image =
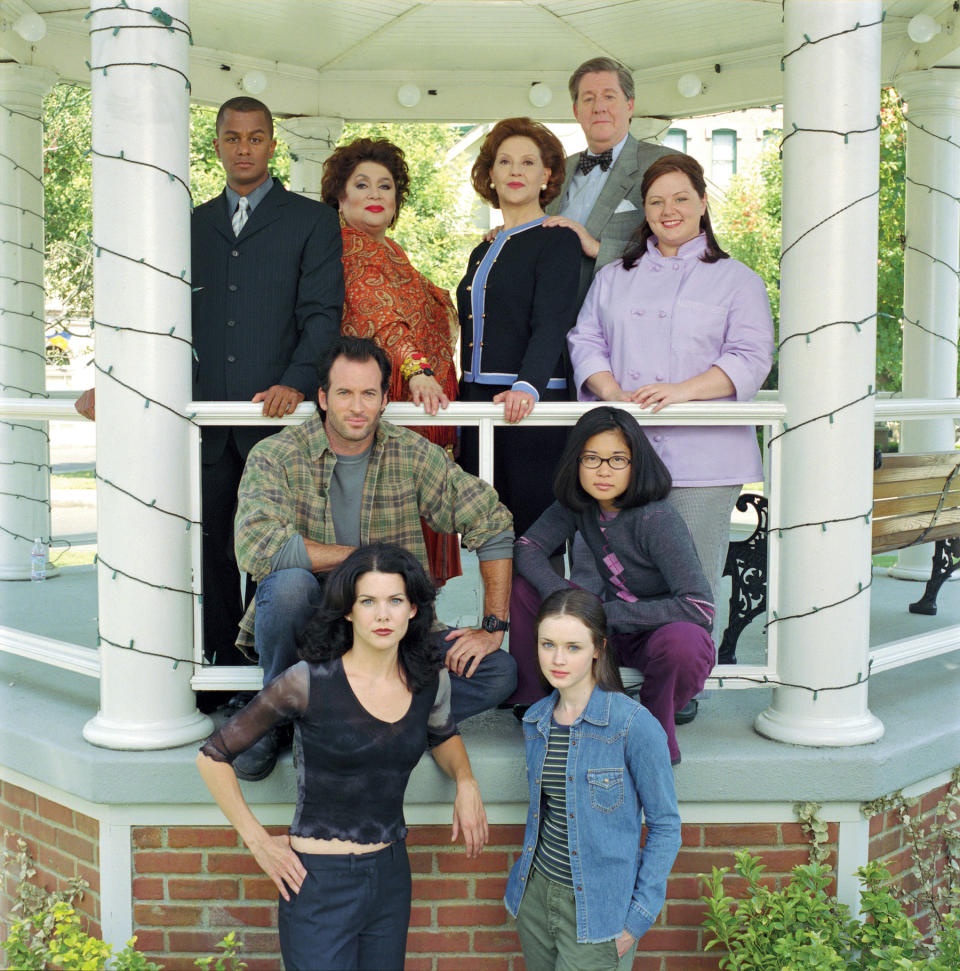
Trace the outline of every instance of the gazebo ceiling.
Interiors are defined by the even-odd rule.
[[[782,101],[782,8],[780,0],[350,0],[195,0],[190,4],[192,93],[195,100],[215,104],[238,93],[241,76],[252,69],[263,73],[268,83],[262,96],[277,113],[334,116],[359,120],[420,120],[483,121],[520,113],[552,121],[571,120],[566,81],[572,68],[589,57],[607,53],[631,67],[637,83],[636,114],[676,117]],[[67,0],[0,0],[0,58],[51,67],[65,78],[85,83],[89,80],[88,4]],[[899,73],[935,66],[960,67],[960,17],[950,0],[887,0],[883,4],[883,75],[888,82]],[[32,46],[15,34],[9,24],[31,8],[45,17],[47,36]],[[919,12],[931,15],[947,28],[923,46],[907,36],[907,22]],[[705,90],[695,98],[683,98],[676,87],[679,76],[693,72],[704,82]],[[552,89],[552,102],[536,109],[527,98],[531,87],[539,83]],[[397,91],[403,84],[415,84],[421,94],[418,105],[407,108],[398,103]],[[150,11],[155,0],[127,1]]]

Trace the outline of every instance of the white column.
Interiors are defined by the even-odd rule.
[[[895,87],[908,104],[906,168],[906,248],[904,256],[903,395],[909,398],[952,398],[956,397],[957,367],[958,307],[960,300],[960,279],[957,274],[960,237],[960,81],[956,71],[932,69],[897,77]],[[901,452],[952,451],[955,438],[953,418],[906,422],[901,425]],[[894,577],[925,580],[929,578],[933,545],[928,543],[900,551],[897,565],[888,572]]]
[[[631,120],[629,128],[630,134],[639,141],[645,141],[656,144],[660,144],[669,132],[672,122],[668,119],[648,117],[636,117]]]
[[[188,147],[189,119],[187,1],[167,0],[162,10],[171,16],[173,31],[158,30],[148,11],[122,8],[110,0],[94,0],[91,7],[94,293],[97,417],[99,631],[101,639],[100,712],[83,728],[86,740],[108,748],[143,749],[170,747],[194,741],[210,729],[210,720],[198,713],[190,686],[194,600],[201,580],[191,572],[189,521],[198,519],[190,488],[192,426],[180,413],[191,399],[189,196]]]
[[[865,518],[872,505],[873,392],[875,384],[875,338],[879,133],[875,130],[847,137],[810,128],[846,132],[875,128],[879,111],[882,3],[875,0],[785,0],[785,48],[786,56],[783,163],[783,233],[780,380],[789,431],[774,441],[783,475],[781,509],[771,509],[771,528],[783,527],[774,599],[778,637],[777,680],[804,687],[777,687],[770,707],[756,719],[757,731],[774,739],[798,744],[843,746],[875,741],[884,728],[867,708],[871,550],[871,529]]]
[[[56,74],[45,68],[8,63],[0,65],[0,397],[25,397],[45,394],[44,262],[42,98],[56,81]],[[30,579],[30,551],[36,536],[50,543],[49,477],[49,443],[46,423],[5,419],[0,422],[0,580]]]
[[[321,186],[323,162],[329,157],[335,147],[343,129],[343,119],[320,117],[296,117],[275,121],[276,135],[287,143],[291,153],[290,178],[290,190],[321,201]]]

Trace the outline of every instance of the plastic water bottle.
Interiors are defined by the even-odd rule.
[[[40,537],[35,539],[30,555],[31,565],[31,581],[44,581],[46,578],[47,554],[46,545]]]

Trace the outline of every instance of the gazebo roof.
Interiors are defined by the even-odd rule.
[[[416,120],[481,121],[528,113],[545,121],[570,120],[566,84],[571,68],[591,56],[612,55],[633,69],[637,86],[636,113],[674,117],[782,102],[782,6],[780,0],[320,0],[194,0],[190,5],[192,97],[214,105],[236,94],[242,76],[253,69],[264,73],[268,85],[262,96],[278,113],[344,117],[359,120]],[[90,7],[80,0],[1,0],[0,58],[50,67],[66,79],[88,82]],[[883,78],[938,65],[960,67],[960,17],[950,0],[884,0]],[[31,47],[9,25],[31,9],[44,16],[48,34]],[[913,43],[906,32],[909,19],[920,13],[931,15],[946,28],[925,45]],[[680,96],[676,80],[690,71],[700,77],[706,88],[694,99]],[[548,106],[536,109],[528,99],[530,86],[545,83],[554,94]],[[396,91],[402,84],[415,84],[422,94],[412,109],[399,104]]]

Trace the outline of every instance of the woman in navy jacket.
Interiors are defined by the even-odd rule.
[[[665,900],[667,878],[680,846],[680,824],[665,733],[651,713],[624,693],[616,661],[606,633],[606,620],[601,602],[587,591],[566,588],[548,596],[537,615],[538,666],[545,686],[554,692],[527,710],[523,724],[530,801],[522,852],[510,874],[504,901],[515,918],[528,969],[630,969],[638,941],[655,920]],[[641,823],[647,824],[647,840],[641,849]]]
[[[485,201],[502,211],[503,230],[474,249],[457,293],[461,335],[461,400],[503,403],[506,422],[516,423],[530,415],[539,400],[568,400],[565,337],[576,321],[576,295],[581,252],[578,236],[567,228],[543,229],[544,207],[559,194],[564,174],[563,145],[546,127],[528,118],[512,118],[499,122],[486,137],[472,171],[472,186]],[[515,531],[519,536],[553,500],[545,468],[551,468],[565,441],[564,427],[498,430],[494,448],[494,487],[513,514]],[[478,470],[477,429],[468,426],[463,432],[461,464],[475,475]]]

